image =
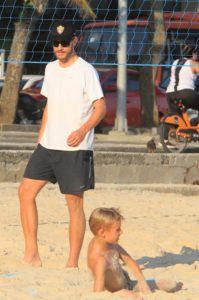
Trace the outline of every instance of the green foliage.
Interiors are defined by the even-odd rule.
[[[30,0],[24,0],[23,2],[23,6],[21,12],[19,14],[19,18],[20,22],[28,21],[27,20],[27,19],[30,14],[34,8]]]

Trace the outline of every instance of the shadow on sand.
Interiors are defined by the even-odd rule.
[[[183,246],[179,254],[176,254],[168,252],[164,252],[162,256],[154,257],[148,257],[146,256],[139,259],[137,261],[139,265],[143,265],[145,269],[150,268],[154,269],[155,268],[172,266],[178,264],[186,264],[190,265],[197,261],[199,261],[199,250],[194,249],[187,247]]]

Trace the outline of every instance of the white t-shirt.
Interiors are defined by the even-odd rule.
[[[81,144],[76,147],[71,147],[67,145],[67,139],[70,134],[81,127],[89,118],[93,111],[92,102],[103,97],[102,89],[99,80],[97,72],[92,65],[86,62],[86,61],[79,57],[73,64],[66,68],[60,67],[58,60],[49,63],[46,67],[44,81],[41,92],[47,99],[48,108],[47,121],[43,136],[40,141],[41,145],[49,149],[73,151],[82,150],[93,150],[93,145],[94,131],[93,129],[87,133]]]
[[[195,88],[196,74],[193,73],[191,67],[192,62],[191,60],[187,60],[184,65],[183,64],[179,72],[179,81],[177,86],[177,90],[179,91],[185,89],[190,89],[194,90]],[[176,91],[175,90],[176,78],[176,68],[179,68],[179,66],[176,67],[177,64],[179,60],[178,59],[174,61],[174,62],[171,69],[171,75],[170,82],[168,86],[166,91],[167,93]]]

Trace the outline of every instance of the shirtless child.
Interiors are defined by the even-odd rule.
[[[145,293],[149,293],[152,291],[144,277],[140,268],[136,262],[118,243],[121,232],[122,234],[121,225],[121,221],[124,219],[117,208],[97,208],[92,213],[89,219],[89,225],[94,237],[89,243],[87,260],[88,266],[94,277],[94,285],[93,290],[96,292],[105,291],[116,292],[122,296],[132,296],[132,299],[142,299],[139,294],[139,292]],[[170,292],[176,290],[176,283],[172,283],[169,281],[153,281],[153,287]],[[123,261],[132,271],[136,281],[130,280],[127,272],[123,270],[119,260]],[[182,286],[178,287],[178,289]]]

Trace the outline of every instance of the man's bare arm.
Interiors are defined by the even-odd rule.
[[[45,129],[47,121],[47,114],[48,108],[47,104],[46,104],[43,114],[40,128],[37,140],[37,144],[39,144]]]
[[[72,147],[75,147],[79,145],[83,140],[86,134],[93,128],[97,126],[104,117],[106,113],[106,105],[105,100],[106,99],[102,98],[95,101],[94,100],[93,107],[93,111],[90,117],[79,129],[75,131],[70,134],[67,140],[67,144]]]

